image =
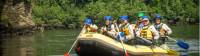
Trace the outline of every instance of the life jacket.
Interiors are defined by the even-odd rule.
[[[129,29],[130,24],[125,25],[123,28],[122,26],[122,31],[126,34],[124,35],[129,35],[131,33],[129,31],[130,27]]]
[[[105,31],[111,31],[112,30],[111,25],[113,24],[108,24],[110,25],[105,25],[101,28],[104,30],[100,32],[103,33],[103,34],[107,32]]]
[[[147,39],[153,39],[153,34],[150,30],[149,27],[151,26],[146,26],[148,27],[143,27],[140,32],[140,36]]]
[[[93,27],[87,26],[86,28],[87,32],[96,32],[98,30],[91,28]]]
[[[163,24],[162,22],[161,24],[157,25],[155,23],[154,27],[155,27],[158,32],[159,30],[159,35],[161,36],[165,36],[167,32],[162,28]]]
[[[105,27],[107,31],[110,31],[111,29],[111,25],[113,24],[111,24],[103,26]]]

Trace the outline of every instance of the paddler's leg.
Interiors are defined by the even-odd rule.
[[[126,39],[128,40],[132,40],[134,38],[133,35],[126,35]]]
[[[146,41],[143,42],[145,42],[147,46],[150,46],[154,44],[152,43],[150,43]],[[146,39],[152,42],[154,40],[150,39]]]
[[[141,45],[145,42],[143,41],[138,37],[135,37],[137,38],[134,38],[134,41],[135,45]]]
[[[130,44],[131,39],[132,41],[134,37],[131,35],[126,35],[125,39],[123,41],[128,44],[129,42]]]
[[[151,43],[149,43],[142,39],[138,37],[135,37],[134,40],[135,44],[138,45],[144,45],[149,46],[153,44]],[[150,39],[150,41],[151,41],[151,40]]]
[[[111,38],[116,38],[116,32],[112,31],[107,31],[106,35],[107,33],[107,36],[113,37]]]

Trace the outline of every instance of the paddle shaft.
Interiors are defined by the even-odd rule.
[[[68,49],[68,54],[69,54],[75,45],[78,41],[78,39],[79,37],[78,36],[69,50]],[[83,30],[85,26],[81,29]],[[81,30],[80,34],[82,32]],[[81,34],[77,35],[79,36]]]
[[[120,41],[125,53],[125,56],[126,56],[127,51],[126,53],[126,47],[125,49],[124,44],[122,40],[120,40]]]
[[[179,41],[178,39],[178,41],[174,39],[169,37],[170,36],[167,36],[168,38],[176,42],[176,44],[180,47],[184,49],[188,49],[189,48],[189,44],[182,41]]]
[[[165,36],[168,38],[176,42],[178,41],[168,36]]]
[[[69,50],[68,52],[69,54],[77,42],[78,40],[77,38]]]
[[[126,53],[126,47],[125,49],[124,44],[122,40],[120,39],[120,41],[125,53],[125,56],[126,56],[127,51]],[[115,22],[116,27],[118,32],[120,32],[119,29],[119,28]],[[120,37],[121,39],[121,36],[119,36]]]

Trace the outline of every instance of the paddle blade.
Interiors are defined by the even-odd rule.
[[[63,55],[65,56],[69,56],[71,55],[67,52]]]
[[[184,49],[188,49],[189,47],[189,45],[181,40],[178,40],[176,44],[180,47]]]
[[[129,56],[129,55],[126,51],[125,56]]]
[[[168,51],[167,49],[168,55],[180,56],[179,55],[179,53],[177,51],[169,49]]]

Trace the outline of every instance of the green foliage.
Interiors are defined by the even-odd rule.
[[[109,15],[113,16],[115,20],[116,19],[120,17],[118,16],[130,14],[130,16],[137,16],[136,14],[140,11],[145,11],[146,13],[145,15],[151,16],[151,18],[154,13],[158,13],[162,15],[167,18],[171,19],[171,18],[179,16],[185,19],[187,17],[199,19],[198,12],[198,7],[199,7],[198,3],[197,3],[192,0],[35,0],[33,4],[33,12],[34,18],[37,23],[52,24],[64,24],[66,25],[71,24],[75,24],[80,25],[85,18],[89,15],[90,16],[98,16],[99,19],[96,20],[98,21],[102,20],[104,16]],[[40,21],[41,20],[43,21]]]

